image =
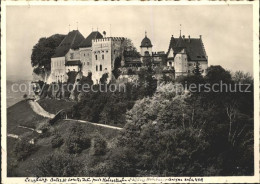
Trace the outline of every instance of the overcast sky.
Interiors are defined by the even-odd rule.
[[[209,65],[220,65],[227,69],[235,71],[240,70],[247,72],[253,73],[253,10],[251,5],[185,6],[98,6],[7,6],[7,75],[22,75],[26,76],[31,75],[32,71],[30,60],[32,49],[41,37],[48,37],[56,33],[65,34],[69,32],[69,24],[71,25],[70,30],[77,29],[77,23],[80,32],[86,37],[90,34],[92,28],[101,32],[106,31],[108,36],[110,35],[110,23],[111,25],[111,35],[117,37],[127,37],[133,40],[134,45],[139,49],[142,40],[147,30],[147,36],[151,39],[153,46],[153,51],[167,51],[171,35],[175,37],[179,37],[180,31],[180,23],[182,26],[182,34],[196,38],[202,35],[203,42],[209,59]]]

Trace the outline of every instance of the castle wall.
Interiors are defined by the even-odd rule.
[[[175,72],[176,76],[185,75],[187,75],[188,71],[188,67],[187,54],[183,52],[176,54],[175,58],[174,59],[174,64]]]
[[[98,39],[92,40],[92,67],[91,65],[92,79],[94,83],[94,84],[98,84],[103,74],[108,73],[108,82],[111,80],[112,76],[112,71],[114,68],[114,63],[116,58],[120,56],[121,50],[121,48],[122,38],[101,38],[103,39]]]
[[[65,57],[58,57],[56,58],[51,58],[51,72],[50,76],[51,78],[51,82],[56,82],[60,81],[63,82],[67,80],[66,70],[65,69]]]
[[[80,56],[80,60],[82,64],[82,71],[84,76],[88,76],[88,73],[91,72],[92,68],[92,48],[90,47],[86,48],[80,48],[79,50]]]

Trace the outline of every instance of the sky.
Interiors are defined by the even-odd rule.
[[[107,36],[124,37],[130,38],[139,51],[141,42],[145,35],[145,30],[153,45],[153,51],[163,51],[167,52],[171,36],[179,37],[181,23],[181,33],[187,37],[198,38],[201,34],[208,58],[208,65],[220,65],[224,68],[233,71],[241,70],[245,72],[253,73],[253,7],[250,5],[195,5],[191,6],[183,5],[178,5],[142,6],[138,5],[128,6],[101,5],[67,6],[7,6],[6,10],[7,54],[7,75],[31,76],[32,72],[31,61],[30,59],[33,47],[41,37],[48,37],[56,33],[63,34],[67,34],[70,30],[77,29],[77,21],[78,23],[78,30],[86,37],[90,34],[92,30],[101,32],[106,31]]]

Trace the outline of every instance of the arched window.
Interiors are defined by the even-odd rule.
[[[100,65],[100,71],[102,71],[102,65]]]

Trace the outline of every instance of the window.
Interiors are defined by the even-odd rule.
[[[87,65],[89,65],[89,62],[87,62]]]
[[[102,54],[102,60],[104,60],[104,54]]]
[[[100,65],[100,71],[102,71],[102,65]]]
[[[98,71],[98,65],[96,65],[96,71]]]
[[[169,65],[172,66],[172,62],[169,62]]]
[[[70,59],[73,59],[74,55],[74,53],[70,53]]]
[[[97,60],[97,55],[95,55],[95,59]]]
[[[85,52],[84,55],[85,57]]]

